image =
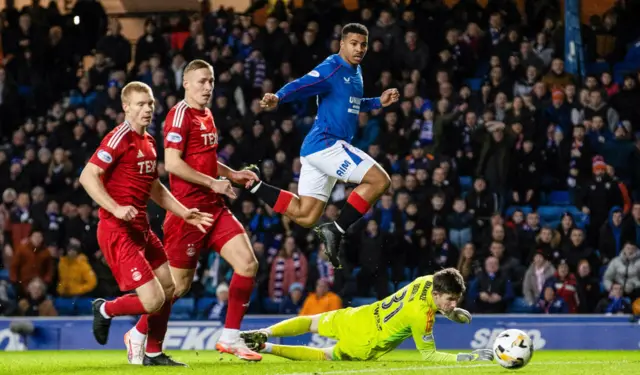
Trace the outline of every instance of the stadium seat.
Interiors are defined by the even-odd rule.
[[[561,219],[562,214],[566,211],[566,207],[558,206],[540,206],[537,211],[540,217],[540,220],[544,222],[548,222]]]
[[[54,300],[54,306],[59,316],[75,316],[75,311],[74,298],[69,298],[59,297]]]
[[[477,92],[475,91],[480,91],[482,84],[482,78],[470,78],[472,79],[467,79],[465,80],[465,84],[469,86],[472,91]]]
[[[545,226],[547,226],[553,229],[555,229],[560,225],[561,221],[562,220],[553,220],[555,221],[550,221],[543,224]]]
[[[473,185],[473,181],[472,177],[468,176],[460,176],[460,180],[461,190],[464,192],[470,191]]]
[[[394,292],[395,292],[396,288],[393,282],[389,281],[388,284],[388,293],[390,294]]]
[[[586,65],[586,73],[589,74],[599,75],[605,72],[610,71],[610,66],[608,62],[595,62],[587,64]]]
[[[75,299],[75,310],[76,314],[75,315],[85,316],[92,315],[92,301],[95,299],[91,298],[84,297],[80,297]]]
[[[0,269],[0,280],[9,280],[9,271],[6,269]]]
[[[369,304],[376,302],[376,299],[372,297],[356,297],[352,299],[352,307],[357,307]]]
[[[507,308],[507,313],[532,313],[533,311],[532,307],[529,305],[525,299],[521,297],[517,297],[511,302]]]
[[[195,300],[192,298],[180,298],[174,302],[171,312],[171,319],[176,320],[188,320],[193,318],[195,305]]]
[[[398,288],[397,289],[399,290],[403,288],[411,283],[411,281],[403,281],[398,284]]]
[[[552,191],[549,196],[548,200],[548,204],[551,205],[570,205],[571,203],[570,196],[568,191]]]
[[[210,310],[216,302],[216,298],[212,297],[202,297],[197,300],[195,310],[196,315],[196,319],[202,320],[207,318]]]
[[[275,301],[267,297],[264,297],[262,303],[263,301],[263,306],[266,314],[275,314],[279,312],[279,309],[280,303]]]
[[[355,267],[352,271],[351,275],[353,278],[357,277],[358,273],[361,271],[361,267]]]

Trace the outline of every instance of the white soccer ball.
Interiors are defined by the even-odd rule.
[[[508,329],[498,335],[493,344],[493,349],[496,361],[503,367],[509,369],[518,369],[527,365],[530,361],[533,355],[534,349],[532,339],[523,331],[515,329]]]

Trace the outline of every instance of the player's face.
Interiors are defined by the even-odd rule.
[[[212,70],[208,68],[203,68],[188,72],[185,76],[184,82],[185,94],[189,100],[197,104],[198,106],[203,107],[207,105],[212,97],[214,86],[214,79]]]
[[[347,60],[348,63],[355,65],[360,64],[366,53],[368,48],[368,37],[364,35],[360,34],[353,33],[349,33],[342,39],[340,43],[342,54]]]
[[[152,122],[155,105],[155,100],[151,92],[131,92],[128,99],[123,105],[126,119],[133,124],[146,127]]]
[[[461,297],[459,295],[444,293],[433,292],[432,294],[434,302],[439,310],[446,314],[451,313],[457,306],[458,301]]]

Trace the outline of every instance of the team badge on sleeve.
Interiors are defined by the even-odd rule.
[[[97,156],[100,160],[106,163],[111,163],[113,160],[112,156],[108,152],[104,150],[100,150],[99,152],[98,150]]]
[[[316,77],[316,78],[320,76],[320,73],[317,71],[315,70],[313,70],[309,72],[308,75],[312,77]]]
[[[167,134],[167,140],[170,142],[174,143],[178,143],[182,141],[182,137],[180,134],[173,132],[171,132]]]

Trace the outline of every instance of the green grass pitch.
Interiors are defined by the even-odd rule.
[[[420,361],[419,353],[412,351],[396,351],[375,362],[293,362],[266,355],[261,363],[242,362],[227,354],[222,355],[214,351],[177,351],[168,353],[177,359],[189,364],[190,368],[146,368],[126,364],[126,351],[122,351],[50,351],[8,352],[0,353],[0,375],[77,374],[89,374],[93,375],[108,374],[175,374],[238,375],[245,374],[268,375],[307,375],[325,374],[334,375],[383,374],[387,375],[422,374],[436,375],[445,374],[505,374],[511,372],[494,363],[483,363],[479,362],[457,365],[431,364]],[[515,371],[519,374],[570,375],[635,375],[640,374],[640,351],[545,351],[535,352],[529,365],[522,369]]]

